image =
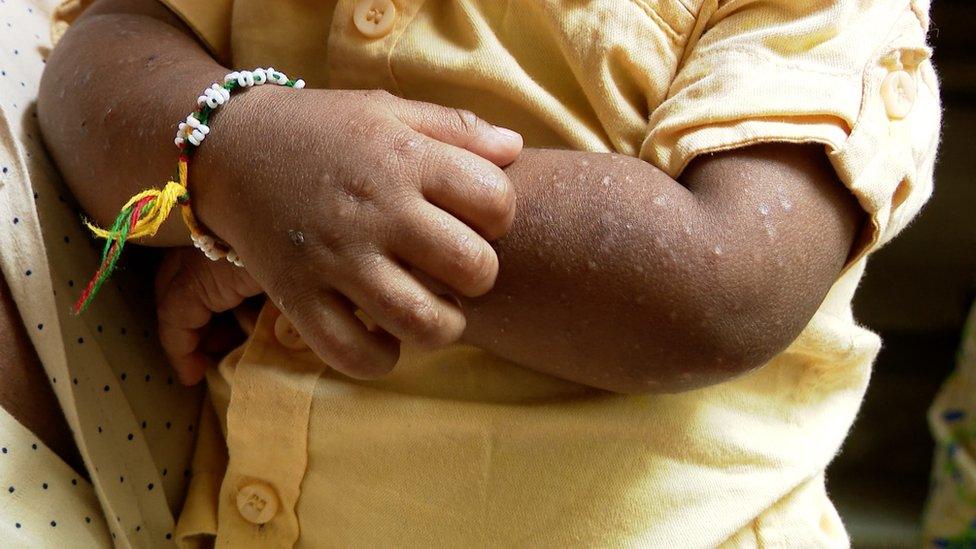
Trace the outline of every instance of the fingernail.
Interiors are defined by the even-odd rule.
[[[512,140],[516,140],[521,141],[522,137],[519,133],[507,128],[498,126],[494,126],[494,129],[504,136],[507,139]]]

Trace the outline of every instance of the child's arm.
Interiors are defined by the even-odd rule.
[[[850,194],[838,183],[819,146],[764,145],[702,158],[688,168],[681,185],[643,161],[615,155],[527,149],[507,171],[519,191],[519,207],[511,234],[495,244],[502,264],[495,287],[483,298],[463,301],[467,324],[464,340],[534,369],[594,386],[622,392],[673,391],[718,382],[761,365],[788,344],[806,324],[844,264],[862,214]],[[213,312],[227,310],[258,290],[240,269],[210,261],[194,251],[169,254],[161,279],[160,334],[183,381],[199,381],[209,360],[198,349],[198,337]]]
[[[675,390],[720,381],[762,364],[790,341],[807,322],[845,262],[860,218],[853,199],[837,182],[819,147],[784,145],[734,151],[702,160],[687,170],[681,185],[643,161],[614,155],[558,151],[527,151],[507,170],[519,193],[519,214],[512,234],[498,245],[503,271],[494,290],[482,299],[463,302],[469,324],[464,339],[524,365],[583,383],[618,391]],[[75,40],[73,54],[63,48],[51,59],[41,99],[41,118],[56,157],[82,203],[104,221],[137,185],[152,184],[172,171],[171,130],[198,89],[225,73],[174,24],[161,23],[159,13],[144,21],[110,16],[80,22],[64,40]],[[332,365],[349,373],[378,372],[368,364],[380,354],[360,352],[347,327],[328,320],[333,312],[310,280],[324,271],[318,250],[292,247],[285,238],[289,229],[307,226],[325,211],[320,231],[365,227],[321,201],[318,186],[292,185],[292,173],[314,182],[320,169],[354,183],[377,179],[337,172],[306,147],[292,164],[280,161],[295,144],[284,147],[253,130],[234,133],[225,129],[270,117],[270,105],[305,130],[302,118],[315,117],[324,126],[336,116],[335,109],[318,111],[310,89],[301,98],[261,96],[262,88],[233,99],[200,155],[194,199],[201,219],[241,251],[258,281],[294,321],[313,349]],[[364,289],[380,298],[380,313],[399,303],[403,330],[431,335],[418,312],[432,312],[424,302],[403,301],[383,290],[391,285]],[[354,159],[371,151],[359,128],[332,126],[343,138],[323,148]],[[99,67],[94,77],[113,77],[109,85],[81,87],[94,97],[58,97],[74,77],[85,80],[86,68]],[[503,192],[486,201],[483,186],[451,185],[457,204],[496,204]],[[436,241],[420,247],[399,231],[389,242],[409,250],[439,251]],[[358,187],[368,205],[379,200],[389,188]],[[233,175],[235,154],[255,174],[239,182]],[[442,265],[441,280],[466,273],[462,265]],[[480,135],[477,124],[455,131],[462,136]],[[480,163],[461,183],[477,180],[471,173],[492,168]],[[99,179],[112,182],[107,189],[89,185]],[[115,43],[124,55],[103,55]],[[360,264],[360,278],[376,274]],[[475,226],[477,218],[451,212]],[[275,135],[283,141],[291,136],[285,128]],[[458,164],[474,168],[473,155]],[[178,229],[164,242],[178,243]],[[266,233],[285,241],[278,248]],[[447,243],[461,244],[457,231]],[[143,127],[142,135],[124,128]]]
[[[518,209],[511,233],[496,244],[501,267],[493,291],[481,298],[463,301],[468,324],[464,339],[528,367],[590,385],[622,392],[673,391],[719,382],[759,366],[786,347],[807,324],[845,264],[863,215],[853,196],[838,182],[821,145],[768,144],[701,157],[686,170],[679,183],[642,160],[615,155],[528,149],[506,170],[518,192]]]
[[[486,240],[505,234],[514,214],[514,190],[499,167],[512,161],[521,149],[521,138],[457,110],[396,98],[387,93],[337,90],[297,90],[267,84],[235,95],[215,116],[212,131],[190,165],[190,198],[199,220],[238,251],[261,286],[290,315],[318,355],[340,371],[357,376],[378,375],[394,367],[399,339],[428,347],[455,341],[464,330],[464,316],[455,302],[430,291],[408,271],[416,268],[446,283],[455,293],[474,296],[489,290],[497,271],[497,257]],[[165,8],[154,0],[106,1],[95,4],[71,28],[49,58],[42,83],[38,109],[45,140],[64,177],[87,212],[105,226],[128,196],[147,187],[159,187],[172,175],[176,164],[175,125],[191,111],[201,90],[230,71],[216,63]],[[172,246],[189,243],[176,214],[152,244]],[[354,317],[351,302],[368,313],[386,332],[370,332]]]

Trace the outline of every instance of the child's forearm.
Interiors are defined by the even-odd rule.
[[[530,367],[584,383],[619,391],[672,390],[714,382],[759,365],[788,343],[806,323],[841,268],[856,230],[857,208],[825,164],[823,151],[815,147],[783,146],[777,154],[732,153],[689,170],[685,188],[645,162],[620,156],[562,151],[527,151],[507,171],[518,191],[518,217],[513,233],[497,245],[502,267],[494,290],[485,298],[465,301],[467,340]],[[49,60],[39,99],[40,119],[50,151],[86,212],[101,224],[109,223],[129,195],[170,178],[174,167],[173,130],[202,89],[228,72],[197,44],[177,19],[154,0],[123,2],[106,0],[93,7],[69,32]],[[250,238],[247,219],[236,228],[215,226],[241,208],[225,190],[234,187],[205,176],[211,157],[230,167],[247,159],[232,156],[267,150],[261,146],[224,147],[233,131],[217,134],[195,161],[194,172],[208,185],[193,190],[199,217],[223,237]],[[259,278],[280,305],[283,293],[290,308],[305,307],[287,292],[303,286],[262,271],[254,258]],[[235,99],[220,121],[225,130],[247,120],[248,102],[267,90],[253,90]],[[186,244],[186,231],[175,215],[152,243],[160,245]],[[403,332],[430,340],[430,328],[413,321]],[[280,203],[311,193],[312,187],[296,185]],[[308,250],[284,246],[259,250],[294,251],[304,267]],[[322,168],[298,164],[293,167],[313,181]],[[255,166],[269,164],[266,158],[250,158]],[[332,151],[332,155],[360,154],[364,151]],[[276,236],[291,228],[270,226]],[[305,271],[320,272],[311,262]]]
[[[458,340],[466,322],[457,304],[422,284],[411,272],[423,272],[463,296],[483,295],[494,283],[498,260],[488,241],[507,232],[514,214],[514,188],[500,167],[511,163],[523,147],[521,137],[457,109],[401,99],[380,91],[305,89],[263,85],[238,94],[218,112],[215,129],[193,156],[189,184],[193,212],[207,230],[234,249],[247,265],[247,271],[293,323],[311,349],[333,368],[356,377],[374,377],[390,370],[398,359],[399,341],[432,348]],[[176,165],[175,130],[202,89],[227,74],[191,37],[189,31],[155,0],[104,0],[78,20],[52,54],[43,80],[39,108],[42,127],[53,157],[86,211],[105,226],[128,197],[143,188],[161,186],[172,174]],[[151,243],[164,246],[188,243],[185,230],[176,216]],[[366,312],[383,330],[371,332],[353,315],[356,307]]]
[[[47,145],[67,183],[87,214],[104,226],[111,224],[121,204],[138,191],[160,185],[173,175],[177,152],[173,145],[176,122],[186,117],[199,91],[228,72],[195,42],[177,19],[156,1],[121,2],[110,0],[94,5],[74,24],[50,57],[42,80],[39,98],[39,118]],[[188,244],[187,233],[177,216],[173,216],[151,243],[159,245]]]
[[[516,219],[511,234],[496,244],[501,266],[496,284],[489,295],[463,303],[468,323],[465,340],[531,368],[590,385],[623,392],[678,390],[715,383],[759,366],[785,347],[805,326],[843,266],[858,226],[859,211],[852,196],[836,180],[821,146],[771,145],[708,157],[688,169],[681,185],[644,161],[616,155],[527,149],[507,171],[519,192]]]

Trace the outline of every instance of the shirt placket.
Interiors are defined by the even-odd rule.
[[[231,395],[226,417],[228,465],[220,490],[217,544],[228,547],[292,547],[298,540],[300,529],[296,508],[308,461],[308,425],[314,388],[324,365],[308,349],[287,321],[275,308],[267,306],[262,312],[250,342],[234,371]]]
[[[349,89],[382,89],[395,93],[399,92],[391,64],[391,54],[398,40],[423,4],[423,0],[340,0],[336,6],[328,38],[329,87]]]

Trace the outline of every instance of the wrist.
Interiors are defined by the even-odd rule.
[[[195,151],[188,173],[191,206],[198,220],[205,225],[207,230],[231,245],[244,235],[238,234],[240,224],[234,221],[243,218],[242,212],[247,211],[248,200],[246,182],[253,178],[255,161],[254,155],[262,146],[260,137],[266,130],[263,123],[288,89],[277,86],[260,86],[235,95],[213,115],[209,122],[211,129],[204,144]]]

